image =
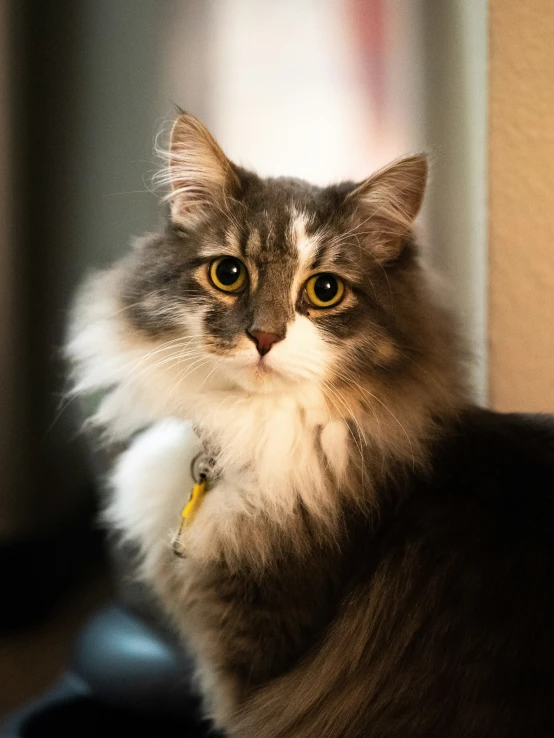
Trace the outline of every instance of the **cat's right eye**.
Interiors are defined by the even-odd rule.
[[[243,263],[239,260],[233,257],[220,257],[211,263],[209,269],[209,277],[214,287],[221,291],[229,293],[237,293],[241,291],[245,288],[247,280],[247,270]]]

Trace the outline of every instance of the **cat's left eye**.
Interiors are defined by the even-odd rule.
[[[328,308],[337,305],[343,298],[345,291],[345,286],[343,281],[338,277],[329,273],[322,273],[311,277],[307,282],[305,286],[305,293],[310,303],[314,306],[320,308]]]
[[[239,292],[246,286],[247,274],[246,268],[241,261],[233,257],[220,257],[211,263],[209,269],[210,280],[216,288],[224,292],[231,293],[235,293]]]

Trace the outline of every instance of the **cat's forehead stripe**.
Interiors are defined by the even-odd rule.
[[[306,214],[293,211],[291,217],[291,239],[298,255],[299,263],[300,268],[309,268],[313,263],[316,258],[319,247],[319,240],[315,234],[308,234],[307,228],[308,222],[308,218]]]

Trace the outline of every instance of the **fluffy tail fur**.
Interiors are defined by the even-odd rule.
[[[439,583],[431,578],[424,593],[418,591],[409,576],[401,583],[391,570],[390,561],[375,572],[370,591],[364,586],[351,595],[342,615],[331,627],[323,644],[295,670],[274,681],[255,695],[244,707],[231,733],[238,738],[360,738],[408,735],[426,735],[426,721],[437,717],[422,712],[419,705],[424,704],[433,680],[409,667],[415,642],[426,649],[420,634],[421,620],[426,618]],[[400,689],[403,693],[401,702],[407,709],[391,717],[390,706],[398,701]],[[405,550],[402,555],[408,572],[413,551]],[[440,671],[439,664],[427,664],[427,669]]]

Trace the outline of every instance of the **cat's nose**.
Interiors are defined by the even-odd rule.
[[[255,343],[259,354],[262,356],[266,355],[270,350],[274,344],[282,340],[283,336],[273,333],[257,330],[247,331],[248,337]]]

